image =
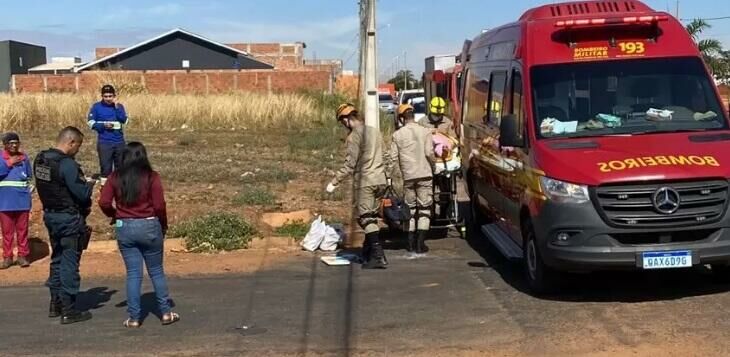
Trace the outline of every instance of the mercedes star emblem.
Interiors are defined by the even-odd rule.
[[[674,189],[669,187],[662,187],[657,190],[652,197],[652,201],[655,208],[658,212],[665,214],[673,214],[679,209],[680,205],[680,196],[678,192]]]

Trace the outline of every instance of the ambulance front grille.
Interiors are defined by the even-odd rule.
[[[659,228],[687,226],[711,223],[720,219],[725,212],[728,199],[728,181],[714,180],[712,181],[677,182],[661,182],[648,184],[604,185],[592,190],[593,200],[605,221],[610,225],[629,228]],[[662,196],[665,188],[669,189],[673,199],[675,192],[679,198],[678,206],[674,212],[667,212],[671,206],[658,208],[654,201],[658,191],[662,190]]]

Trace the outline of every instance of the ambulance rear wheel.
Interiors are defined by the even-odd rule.
[[[534,229],[531,223],[527,222],[523,228],[523,235],[525,240],[524,249],[524,266],[525,274],[529,289],[533,294],[538,295],[547,294],[553,292],[558,279],[558,273],[546,265],[541,256]]]

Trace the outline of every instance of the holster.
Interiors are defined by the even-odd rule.
[[[92,232],[91,228],[88,226],[84,226],[84,229],[81,234],[79,240],[79,247],[80,251],[84,251],[84,250],[88,249],[89,243],[91,238]]]

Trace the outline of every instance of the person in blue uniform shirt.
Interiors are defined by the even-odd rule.
[[[61,324],[68,324],[92,319],[89,311],[80,311],[75,304],[80,285],[79,264],[82,252],[88,245],[90,232],[86,225],[86,218],[90,212],[92,202],[91,198],[95,180],[87,180],[79,164],[75,161],[75,157],[83,143],[84,136],[78,128],[66,127],[58,134],[56,147],[40,152],[34,162],[34,175],[36,182],[36,188],[43,207],[43,219],[49,234],[52,251],[49,276],[47,284],[50,290],[51,298],[49,317],[61,317]]]
[[[101,89],[102,100],[93,104],[89,111],[87,120],[90,128],[98,133],[97,150],[99,159],[101,182],[103,185],[111,172],[119,167],[121,163],[121,154],[125,146],[125,141],[123,129],[128,122],[127,114],[123,105],[117,101],[116,90],[112,85],[106,84]]]

